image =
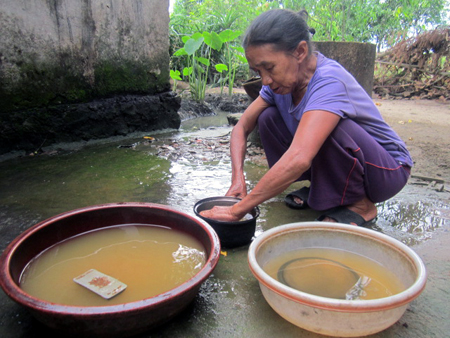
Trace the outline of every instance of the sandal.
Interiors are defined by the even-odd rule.
[[[300,189],[292,192],[287,195],[284,200],[288,207],[295,209],[303,209],[308,208],[307,200],[308,200],[310,188],[308,187],[304,187]],[[300,204],[298,203],[294,200],[294,196],[302,200],[304,202]]]
[[[373,222],[376,220],[376,217],[368,221],[367,221],[360,215],[352,211],[347,208],[342,206],[339,206],[334,208],[330,209],[323,214],[317,218],[317,221],[323,221],[327,217],[332,219],[339,223],[349,224],[353,225],[355,224],[358,226],[363,226]]]

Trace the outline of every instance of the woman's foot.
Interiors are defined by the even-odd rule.
[[[374,203],[370,201],[366,196],[364,199],[358,202],[353,204],[346,207],[345,208],[354,213],[358,216],[363,219],[357,222],[351,222],[348,224],[357,225],[362,225],[362,223],[369,222],[377,217],[377,209]],[[332,222],[342,222],[338,219],[333,217],[332,213],[329,215],[325,214],[317,219],[321,221]],[[341,209],[342,211],[342,206]],[[336,212],[335,213],[337,216]],[[351,213],[346,213],[349,214]]]

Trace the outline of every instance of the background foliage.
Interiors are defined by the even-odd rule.
[[[199,32],[214,32],[219,33],[227,29],[244,32],[251,21],[262,12],[275,8],[285,8],[297,11],[304,9],[309,13],[308,25],[316,30],[314,41],[343,41],[370,42],[376,44],[378,51],[386,50],[407,39],[448,24],[450,1],[445,0],[288,0],[174,0],[174,4],[170,22],[171,55],[183,47],[183,37]],[[245,62],[240,65],[235,65],[236,77],[236,83],[249,77]],[[174,56],[171,60],[171,67],[175,70],[181,70],[186,64],[186,58]],[[212,64],[224,63],[224,49],[211,52],[211,60]],[[211,72],[208,82],[213,84],[218,77],[217,72]],[[228,43],[236,47],[240,45],[240,38]]]

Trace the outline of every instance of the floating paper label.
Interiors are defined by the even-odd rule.
[[[127,285],[112,277],[104,274],[94,269],[90,269],[90,270],[77,277],[73,279],[78,284],[83,286],[104,298],[109,299],[124,291]]]

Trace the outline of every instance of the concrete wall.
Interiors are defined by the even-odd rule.
[[[157,93],[169,89],[169,41],[168,36],[169,14],[168,10],[169,0],[0,0],[0,112],[56,103],[86,101],[90,99],[124,93]]]
[[[169,73],[169,0],[0,0],[0,154],[13,151],[36,151],[54,143],[87,140],[127,134],[138,131],[150,131],[167,128],[180,128],[180,118],[177,113],[181,101],[170,92]]]

